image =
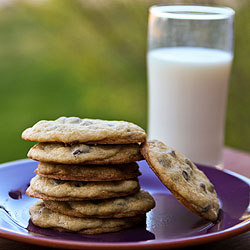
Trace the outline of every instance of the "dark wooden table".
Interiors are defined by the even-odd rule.
[[[182,249],[186,250],[200,250],[198,249],[207,250],[250,250],[250,231],[239,235],[228,239],[212,243]],[[250,154],[245,153],[240,151],[229,148],[224,149],[224,163],[225,169],[230,170],[250,178]],[[47,250],[53,248],[47,247],[42,247],[14,241],[2,238],[0,238],[0,250]]]

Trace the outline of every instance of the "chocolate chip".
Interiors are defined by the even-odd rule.
[[[89,121],[85,121],[80,124],[83,126],[88,126],[93,124],[93,122]]]
[[[168,150],[167,153],[173,157],[176,158],[176,154],[174,150]]]
[[[207,205],[206,207],[202,208],[202,212],[201,210],[202,213],[206,213],[211,209],[211,205]]]
[[[73,117],[66,120],[68,120],[68,123],[73,124],[79,124],[81,121],[81,119],[77,117]]]
[[[202,188],[205,193],[207,193],[206,187],[204,183],[200,183],[200,187]]]
[[[215,190],[213,184],[211,184],[208,188],[208,192],[209,190],[212,194]]]
[[[115,204],[119,206],[125,206],[126,204],[126,202],[125,201],[120,199],[120,200],[115,201]]]
[[[72,209],[72,206],[71,206],[70,202],[65,202],[65,204],[68,209]]]
[[[73,151],[73,155],[78,155],[84,153],[89,153],[90,151],[90,147],[86,145],[82,145],[81,148],[77,148],[77,149]]]
[[[185,158],[185,163],[188,164],[191,169],[193,169],[193,165],[191,161],[189,159]]]
[[[161,165],[165,167],[170,167],[171,160],[165,155],[161,155],[158,159],[158,161],[160,164]]]
[[[183,176],[186,181],[189,181],[190,179],[188,173],[184,170],[183,169],[182,174]]]
[[[52,183],[56,185],[60,185],[65,183],[65,181],[56,179],[51,179]]]
[[[73,151],[73,155],[78,155],[84,152],[79,149],[75,149],[77,150]]]

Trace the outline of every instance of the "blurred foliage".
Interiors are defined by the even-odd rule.
[[[0,162],[24,158],[32,143],[23,141],[19,138],[23,130],[41,119],[55,119],[60,116],[73,116],[108,119],[125,120],[134,122],[146,129],[147,117],[147,98],[146,65],[145,64],[148,8],[154,1],[128,0],[85,1],[75,0],[51,0],[49,1],[20,1],[2,6],[0,10],[0,72],[1,78],[0,87],[1,123]],[[235,61],[230,86],[227,119],[226,144],[231,146],[250,151],[250,143],[247,139],[250,134],[250,73],[249,69],[250,31],[250,1],[244,1],[244,5],[239,8],[236,13],[236,36]],[[156,3],[168,3],[171,1],[159,1]]]

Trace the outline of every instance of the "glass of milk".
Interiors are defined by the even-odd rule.
[[[148,95],[149,101],[148,130],[149,138],[162,140],[165,144],[173,147],[184,154],[196,163],[212,166],[222,167],[222,152],[224,144],[224,133],[227,92],[233,55],[233,48],[234,34],[233,30],[234,12],[231,8],[223,7],[176,5],[174,6],[152,6],[149,13],[148,46],[147,64],[148,68]]]

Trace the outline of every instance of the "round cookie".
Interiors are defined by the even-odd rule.
[[[216,221],[218,217],[219,207],[219,203],[216,192],[213,185],[202,171],[201,171],[188,159],[182,154],[178,152],[174,149],[157,140],[152,140],[143,144],[141,148],[141,152],[144,157],[151,168],[161,181],[173,194],[179,201],[194,213],[204,218],[212,221]]]
[[[138,164],[134,162],[132,163],[116,165],[71,165],[55,164],[40,162],[37,169],[34,171],[37,175],[49,178],[56,179],[64,180],[87,181],[108,181],[129,179],[138,177],[141,173],[139,172],[139,168]]]
[[[128,163],[141,160],[142,156],[140,152],[139,144],[110,145],[91,145],[81,144],[71,145],[66,145],[62,143],[38,143],[31,148],[28,153],[28,157],[34,160],[45,162],[67,164],[119,164]]]
[[[40,198],[46,200],[55,200],[59,201],[76,200],[87,200],[104,199],[123,196],[129,195],[138,192],[140,188],[139,184],[138,179],[134,179],[117,181],[109,181],[89,182],[73,181],[57,180],[44,177],[36,176],[31,179],[29,188],[26,190],[26,194],[31,197]]]
[[[109,218],[114,218],[131,217],[136,216],[140,214],[144,214],[149,211],[155,206],[155,202],[152,196],[147,192],[143,190],[139,190],[141,191],[133,195],[122,197],[110,199],[94,201],[69,201],[65,202],[57,201],[44,201],[45,206],[49,209],[66,215],[86,218],[86,217]]]
[[[27,129],[22,133],[22,137],[24,140],[40,142],[60,142],[72,144],[78,143],[103,144],[126,144],[144,142],[146,139],[146,134],[144,130],[138,126],[132,123],[124,121],[111,121],[95,119],[81,119],[77,117],[61,117],[53,121],[42,120],[38,122],[32,127]]]
[[[48,228],[55,229],[59,231],[74,232],[85,234],[97,234],[109,232],[114,232],[119,231],[123,229],[128,228],[145,221],[145,215],[135,216],[137,217],[121,218],[104,219],[96,218],[84,218],[74,217],[58,213],[50,210],[45,207],[42,201],[39,201],[33,205],[29,210],[31,219],[34,225],[44,228]]]

